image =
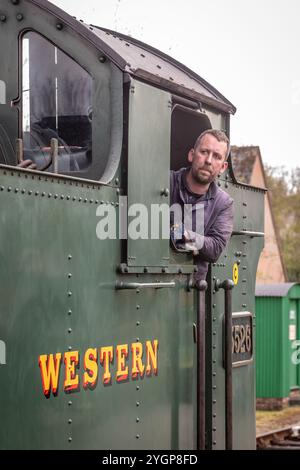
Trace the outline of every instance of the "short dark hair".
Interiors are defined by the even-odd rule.
[[[214,129],[209,129],[205,131],[197,138],[197,139],[194,146],[194,149],[196,149],[200,143],[200,142],[205,135],[211,135],[216,138],[219,142],[225,142],[227,145],[226,161],[230,153],[231,148],[230,147],[230,142],[228,138],[224,132],[220,130]]]

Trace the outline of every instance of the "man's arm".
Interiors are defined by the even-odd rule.
[[[233,201],[231,198],[226,207],[220,211],[213,225],[206,235],[201,235],[187,230],[185,234],[186,244],[186,248],[194,252],[194,255],[199,256],[199,259],[211,263],[216,262],[219,258],[231,236],[233,229]]]
[[[23,168],[35,170],[37,169],[37,165],[31,160],[25,160],[23,161],[17,165],[18,167]]]

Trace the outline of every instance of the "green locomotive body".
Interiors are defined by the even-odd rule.
[[[197,370],[197,314],[201,301],[193,280],[194,265],[192,255],[173,251],[166,236],[127,238],[121,222],[125,197],[129,208],[138,203],[148,208],[169,203],[169,171],[184,166],[187,152],[200,131],[213,127],[229,131],[229,120],[235,109],[220,93],[194,73],[166,55],[131,38],[80,22],[44,0],[0,1],[0,44],[0,92],[0,350],[0,449],[195,449],[201,440],[206,449],[255,448],[254,292],[257,263],[263,246],[264,190],[237,183],[231,167],[217,181],[235,200],[234,233],[224,254],[209,270],[206,295],[205,346]],[[103,207],[116,215],[115,237],[101,237],[98,232]],[[224,321],[225,305],[232,305],[232,331],[229,342]],[[16,167],[18,157],[35,160],[38,171]],[[232,348],[232,368],[225,367],[225,349]],[[233,279],[235,284],[233,291],[226,291],[226,281]],[[136,214],[133,210],[127,221],[127,232]],[[51,146],[56,132],[58,145],[56,154]],[[204,379],[199,397],[199,369]]]

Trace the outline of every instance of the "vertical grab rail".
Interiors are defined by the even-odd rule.
[[[205,376],[206,372],[205,367],[205,348],[206,344],[205,325],[205,295],[207,288],[207,281],[196,281],[195,286],[197,290],[197,335],[196,339],[197,343],[197,450],[205,450],[205,431],[206,427],[205,402]]]
[[[225,292],[225,404],[226,408],[225,413],[225,418],[226,450],[233,450],[233,402],[232,379],[232,290],[234,287],[234,282],[228,278],[222,283],[217,279],[215,287],[216,291],[223,288]]]

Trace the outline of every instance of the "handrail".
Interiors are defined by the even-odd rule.
[[[226,450],[233,450],[233,400],[232,377],[232,290],[234,287],[234,282],[230,279],[228,279],[223,282],[216,280],[215,286],[215,290],[224,289],[225,293],[225,408],[225,424],[226,446]]]
[[[118,290],[130,290],[148,288],[160,289],[165,288],[174,288],[177,286],[176,285],[175,281],[167,282],[157,282],[147,283],[127,282],[117,281],[115,285],[115,289]]]

